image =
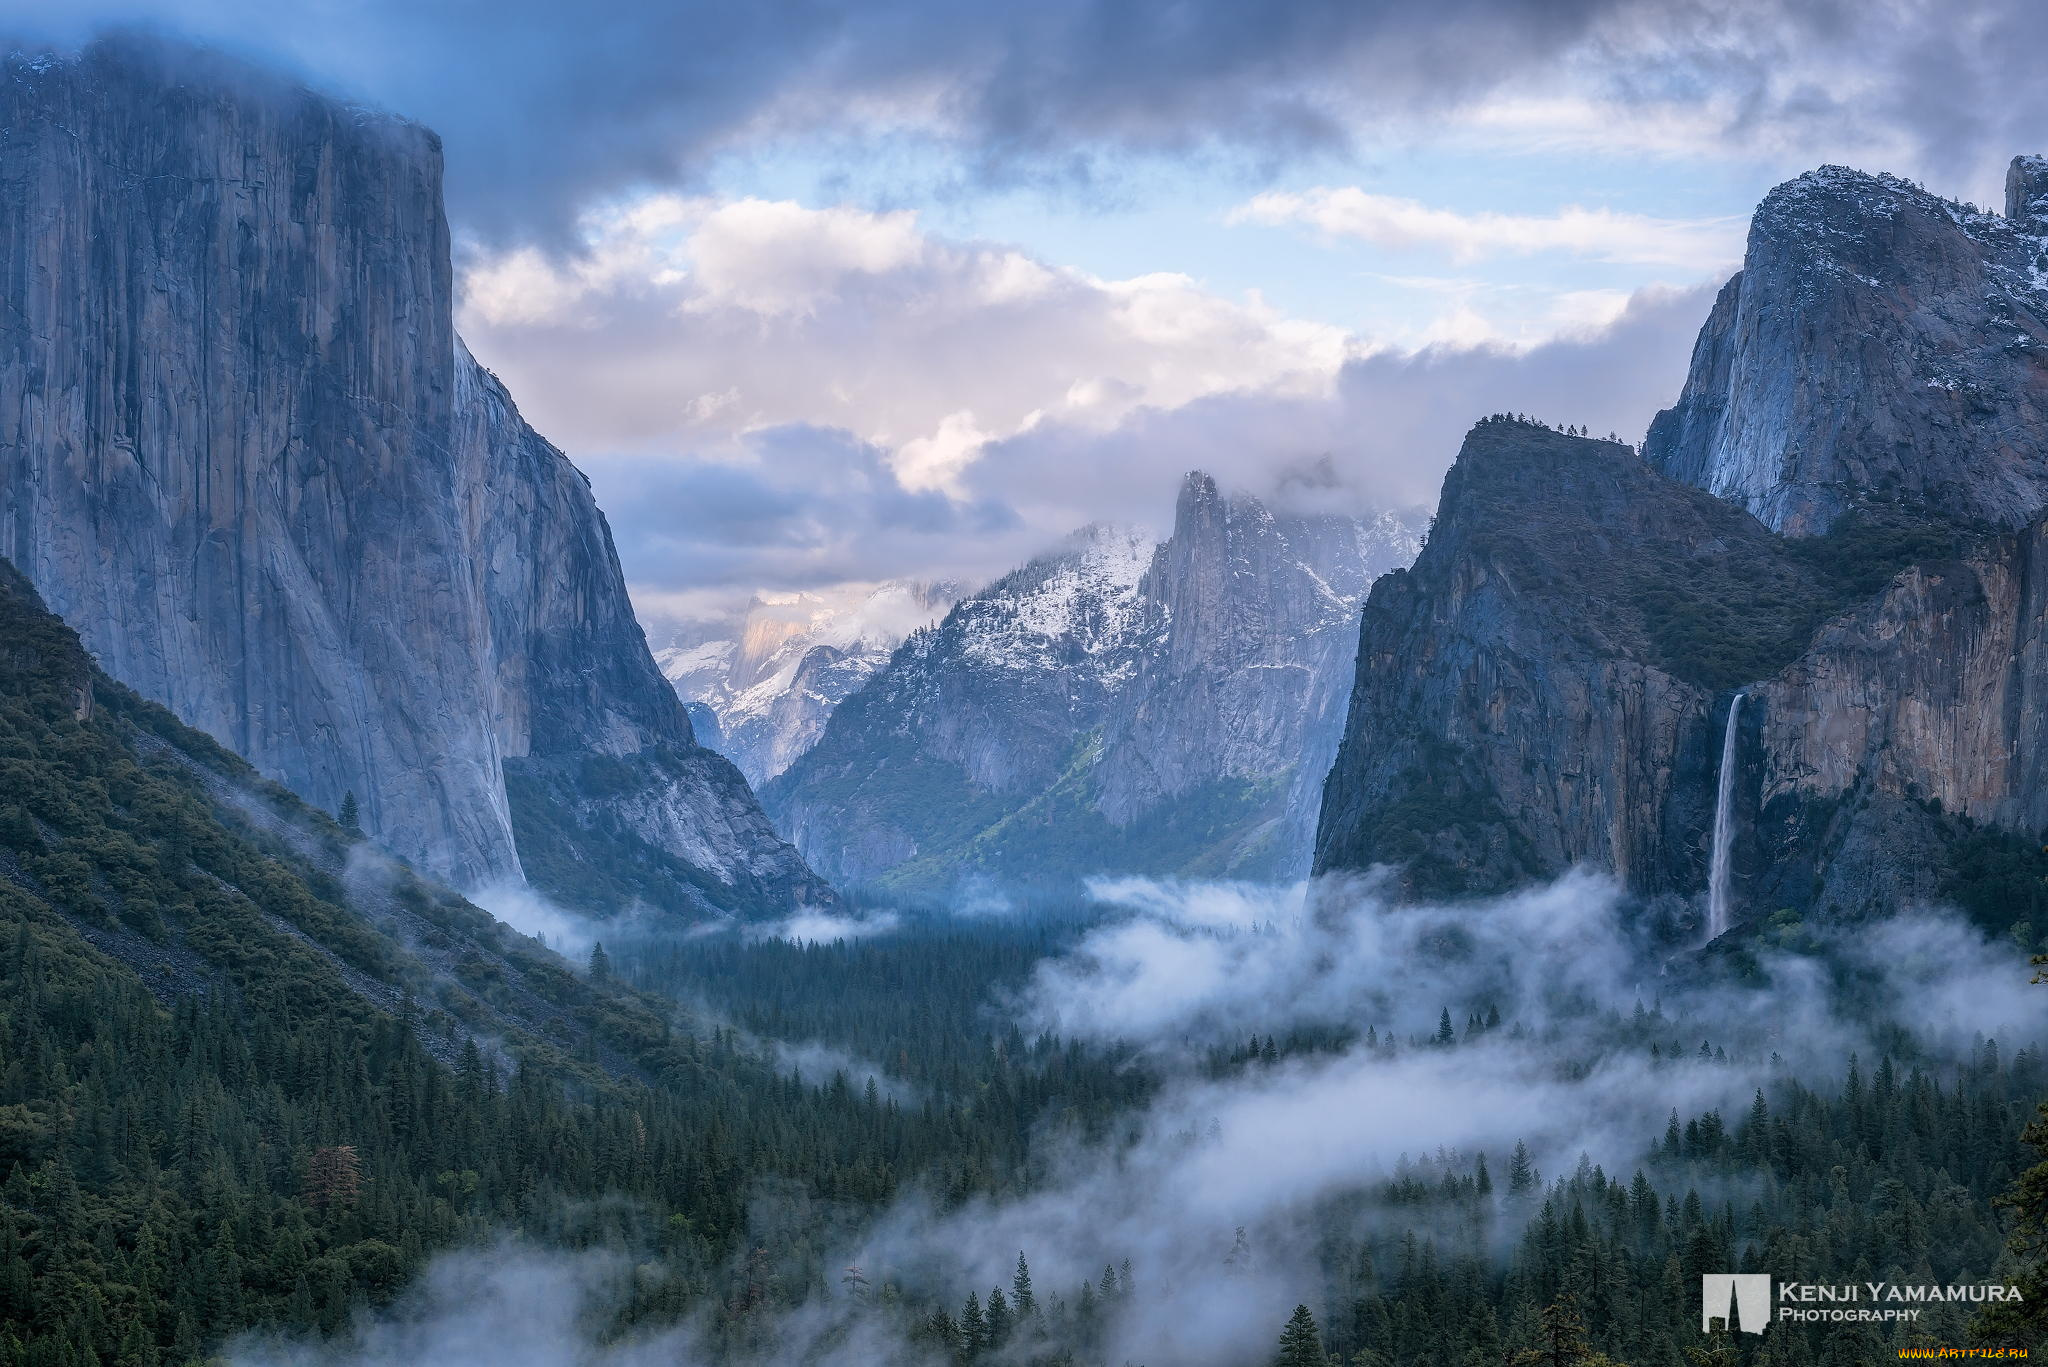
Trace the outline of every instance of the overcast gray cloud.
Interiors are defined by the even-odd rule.
[[[1019,435],[990,441],[956,475],[952,492],[907,489],[887,452],[834,427],[792,423],[740,434],[719,459],[596,458],[583,461],[609,517],[642,614],[653,619],[721,614],[757,587],[788,589],[911,575],[986,582],[1080,525],[1100,519],[1163,528],[1182,472],[1201,467],[1233,487],[1269,496],[1313,468],[1321,497],[1348,510],[1427,507],[1467,428],[1488,411],[1515,410],[1639,440],[1656,408],[1675,397],[1712,289],[1643,290],[1613,324],[1527,349],[1449,347],[1361,356],[1339,365],[1325,394],[1291,395],[1256,389],[1228,390],[1173,406],[1139,406],[1112,423],[1041,421]]]
[[[1384,0],[1195,0],[1166,6],[1087,0],[997,6],[962,0],[590,0],[571,6],[548,0],[380,0],[281,7],[252,0],[5,0],[0,25],[31,39],[74,43],[105,22],[154,22],[265,60],[288,62],[315,82],[386,104],[443,132],[461,217],[491,234],[572,225],[576,207],[640,184],[687,184],[714,153],[784,134],[905,131],[952,146],[970,177],[1089,179],[1127,153],[1227,151],[1272,167],[1303,151],[1346,146],[1385,121],[1458,113],[1489,102],[1531,112],[1530,99],[1657,112],[1706,137],[1767,145],[1884,149],[1894,170],[1972,175],[2040,135],[2048,102],[2037,64],[2048,43],[2048,10],[2031,0],[1882,0],[1854,5],[1835,0],[1444,0],[1424,6]],[[1595,112],[1587,130],[1620,139],[1653,121],[1603,119]]]
[[[608,512],[642,611],[659,618],[733,607],[756,589],[808,589],[901,576],[984,581],[1092,520],[1160,526],[1182,472],[1200,466],[1235,487],[1266,493],[1290,471],[1326,462],[1353,507],[1426,505],[1471,421],[1505,407],[1635,438],[1676,391],[1710,291],[1704,286],[1576,295],[1527,285],[1521,300],[1445,295],[1448,343],[1399,351],[1169,272],[1105,280],[1000,243],[934,236],[910,213],[657,194],[587,217],[576,258],[525,248],[479,254],[466,278],[462,328],[472,347],[513,387],[527,416],[585,465]],[[1498,341],[1483,311],[1532,301],[1560,310],[1544,344]]]
[[[793,425],[748,434],[743,458],[730,461],[654,461],[603,459],[585,461],[644,609],[664,592],[787,589],[915,575],[960,557],[962,547],[987,546],[999,558],[1034,548],[1035,540],[1008,507],[992,499],[954,499],[933,491],[904,489],[876,449],[839,430]]]
[[[968,484],[980,496],[1010,506],[1026,523],[1048,527],[1083,521],[1089,509],[1153,523],[1168,510],[1176,471],[1201,467],[1231,486],[1266,494],[1291,471],[1326,457],[1355,505],[1401,508],[1433,505],[1442,476],[1470,425],[1491,411],[1517,411],[1639,441],[1656,409],[1676,399],[1697,330],[1709,309],[1714,286],[1687,289],[1652,288],[1640,291],[1610,325],[1564,335],[1532,348],[1439,346],[1415,352],[1383,351],[1345,362],[1328,397],[1296,397],[1253,392],[1218,393],[1174,408],[1141,408],[1107,431],[1048,424],[993,446],[973,468]]]
[[[1762,0],[1447,0],[1441,4],[1082,0],[999,7],[946,0],[784,0],[723,4],[626,0],[266,5],[250,0],[0,0],[0,31],[71,44],[108,22],[152,22],[426,121],[445,135],[456,217],[468,234],[463,332],[539,425],[591,471],[643,608],[900,575],[985,580],[1084,521],[1163,521],[1178,474],[1198,465],[1253,491],[1325,457],[1354,501],[1426,505],[1469,422],[1486,411],[1520,410],[1633,438],[1676,391],[1706,297],[1702,288],[1572,289],[1547,264],[1514,296],[1542,323],[1508,347],[1474,281],[1413,279],[1447,301],[1429,347],[1411,353],[1165,272],[1106,280],[1008,244],[939,238],[911,212],[694,194],[691,185],[720,151],[797,145],[822,169],[892,136],[937,149],[965,182],[1024,177],[1080,184],[1148,153],[1180,158],[1198,179],[1212,152],[1257,175],[1311,149],[1442,139],[1704,156],[1747,150],[1796,164],[1848,156],[1988,194],[1994,166],[2048,128],[2048,89],[2031,69],[2048,45],[2048,7],[2019,0],[1766,3]],[[1554,206],[1450,209],[1350,185],[1239,198],[1248,220],[1298,223],[1332,238],[1435,249],[1462,260],[1545,251],[1651,264],[1696,282],[1735,234],[1730,223]]]

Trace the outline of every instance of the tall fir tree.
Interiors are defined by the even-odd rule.
[[[1305,1304],[1298,1304],[1289,1319],[1280,1337],[1277,1355],[1274,1360],[1274,1367],[1326,1367],[1326,1361],[1318,1329],[1311,1311]]]

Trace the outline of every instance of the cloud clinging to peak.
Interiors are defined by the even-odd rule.
[[[1013,245],[931,234],[913,212],[658,196],[586,219],[582,252],[560,257],[527,247],[478,252],[467,275],[461,327],[472,348],[510,383],[528,417],[591,473],[643,611],[681,616],[676,595],[802,589],[904,576],[984,582],[1091,520],[1160,526],[1182,472],[1205,467],[1232,486],[1263,493],[1280,471],[1325,458],[1362,503],[1403,508],[1429,503],[1466,427],[1485,412],[1514,407],[1635,437],[1676,390],[1708,296],[1702,288],[1564,295],[1548,341],[1514,346],[1461,304],[1461,334],[1414,353],[1375,347],[1342,329],[1286,315],[1254,296],[1230,297],[1173,272],[1107,279],[1045,261]]]

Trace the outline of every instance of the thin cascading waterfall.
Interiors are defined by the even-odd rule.
[[[1732,698],[1726,723],[1720,761],[1717,797],[1710,852],[1708,899],[1708,934],[1710,939],[1725,934],[1730,925],[1732,847],[1734,838],[1732,814],[1739,714],[1745,695],[1738,691]]]

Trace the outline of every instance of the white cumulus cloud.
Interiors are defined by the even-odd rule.
[[[1348,186],[1259,194],[1232,212],[1233,221],[1282,226],[1304,226],[1331,237],[1358,239],[1391,250],[1436,250],[1461,263],[1497,257],[1557,252],[1615,263],[1667,266],[1707,272],[1739,261],[1746,224],[1745,218],[1671,219],[1571,205],[1549,214],[1463,213]]]

